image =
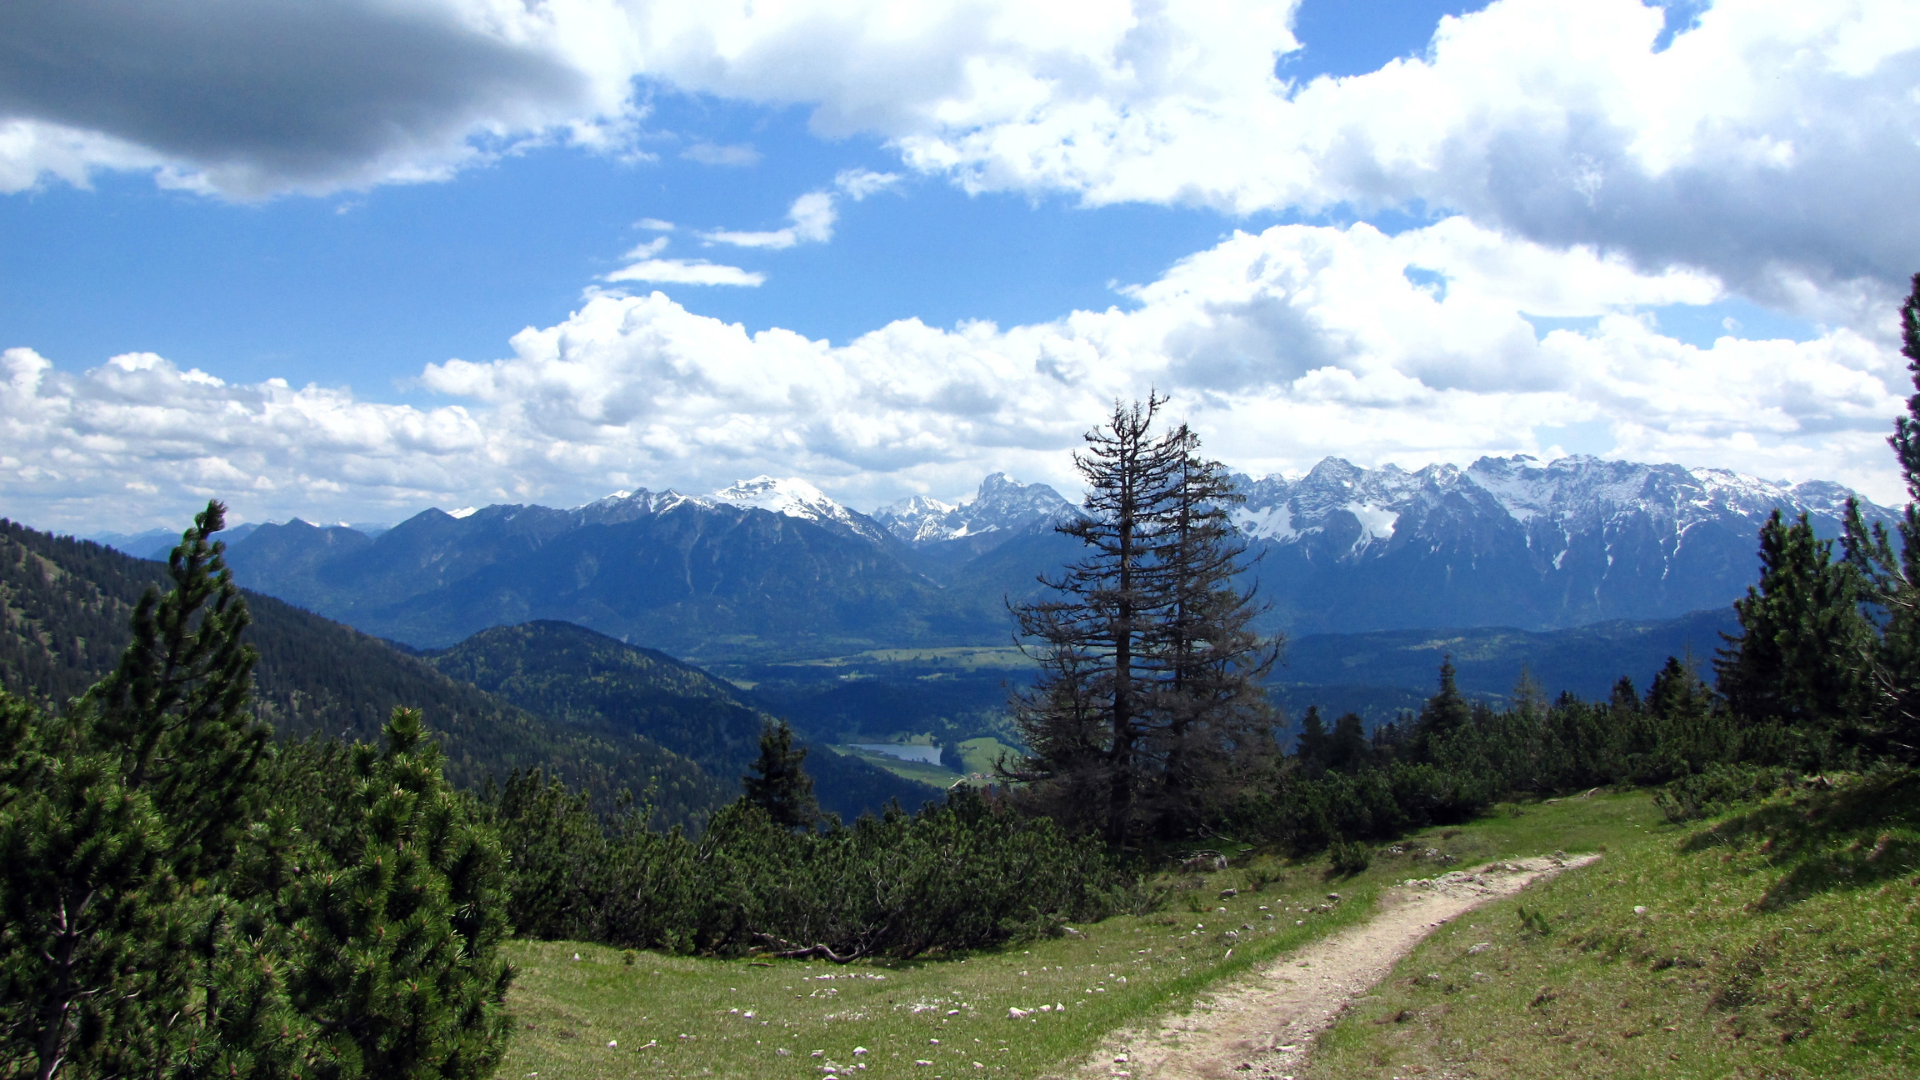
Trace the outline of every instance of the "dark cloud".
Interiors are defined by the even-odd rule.
[[[371,182],[370,169],[441,164],[457,158],[466,135],[483,124],[535,130],[586,96],[583,74],[533,49],[504,43],[458,23],[450,14],[359,0],[206,0],[193,4],[146,0],[10,0],[0,4],[0,116],[43,121],[107,134],[223,177],[243,194]]]

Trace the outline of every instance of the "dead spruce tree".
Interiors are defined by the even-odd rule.
[[[1058,528],[1086,544],[1086,553],[1057,576],[1041,578],[1053,596],[1013,607],[1023,650],[1041,666],[1041,676],[1031,689],[1014,695],[1013,712],[1030,754],[1002,771],[1007,779],[1022,783],[1036,808],[1078,831],[1098,832],[1115,848],[1133,845],[1147,835],[1193,832],[1270,746],[1273,714],[1259,683],[1274,662],[1275,646],[1251,631],[1254,604],[1231,581],[1243,553],[1227,515],[1237,498],[1222,466],[1200,456],[1198,438],[1185,426],[1157,438],[1151,428],[1166,399],[1151,395],[1147,401],[1117,407],[1074,458],[1087,486],[1086,516]]]

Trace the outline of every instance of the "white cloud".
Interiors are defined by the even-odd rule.
[[[1162,389],[1202,432],[1210,452],[1251,473],[1300,469],[1333,452],[1367,464],[1470,460],[1483,453],[1543,452],[1557,429],[1605,430],[1618,456],[1737,468],[1767,476],[1835,479],[1891,500],[1899,488],[1884,438],[1908,384],[1897,352],[1844,327],[1805,342],[1722,338],[1705,349],[1662,335],[1645,309],[1716,301],[1726,294],[1717,280],[1688,271],[1638,273],[1621,256],[1514,241],[1456,217],[1391,237],[1371,227],[1284,226],[1231,236],[1127,293],[1132,305],[1006,328],[976,321],[945,330],[901,320],[839,345],[776,328],[755,333],[690,311],[663,295],[594,294],[566,321],[516,334],[507,359],[428,365],[420,386],[457,403],[429,410],[359,401],[342,390],[230,385],[150,356],[120,357],[80,375],[65,375],[28,349],[9,351],[0,392],[0,493],[10,514],[44,525],[127,526],[180,517],[192,500],[219,493],[250,519],[301,514],[366,521],[424,505],[581,501],[617,487],[709,489],[758,473],[806,476],[844,500],[867,506],[918,490],[959,496],[993,468],[1072,487],[1069,452],[1113,400]],[[1537,334],[1523,313],[1599,317],[1591,330]],[[1415,284],[1409,267],[1437,274],[1445,288]]]
[[[858,203],[871,195],[897,187],[902,178],[898,173],[882,173],[857,168],[842,171],[835,175],[834,187]]]
[[[833,194],[816,190],[802,195],[791,205],[787,217],[793,223],[785,228],[773,231],[741,231],[717,230],[700,234],[702,239],[711,244],[722,244],[740,247],[782,250],[801,243],[830,241],[838,215]]]
[[[673,232],[676,228],[674,223],[650,217],[641,219],[633,224],[635,228],[651,231],[662,232]]]
[[[711,263],[704,260],[643,258],[604,276],[604,280],[610,282],[644,282],[757,287],[765,282],[766,274],[729,265]]]
[[[704,140],[694,143],[681,153],[682,158],[709,165],[737,167],[755,166],[763,156],[750,144],[718,145]]]
[[[1093,204],[1134,201],[1205,204],[1234,212],[1426,203],[1553,245],[1596,243],[1628,253],[1643,267],[1683,263],[1707,269],[1757,300],[1823,317],[1860,317],[1861,302],[1876,309],[1898,288],[1920,246],[1920,217],[1903,211],[1920,173],[1920,26],[1910,4],[1893,0],[1720,0],[1663,52],[1654,52],[1663,14],[1634,0],[1499,0],[1481,11],[1441,22],[1427,57],[1393,62],[1373,74],[1294,85],[1274,77],[1272,56],[1294,44],[1284,27],[1255,21],[1219,37],[1170,25],[1143,45],[1168,62],[1147,67],[1117,56],[1084,79],[1035,83],[1022,95],[972,82],[922,106],[924,119],[893,128],[909,164],[953,176],[972,190],[1067,191]]]
[[[531,142],[560,140],[625,154],[653,87],[811,110],[812,127],[827,137],[863,132],[889,139],[910,166],[980,190],[1072,193],[1092,204],[1134,201],[1209,205],[1230,212],[1420,205],[1466,214],[1482,225],[1558,247],[1591,242],[1648,268],[1699,266],[1756,301],[1830,323],[1872,327],[1920,248],[1920,216],[1904,212],[1920,175],[1920,27],[1907,0],[1718,0],[1664,51],[1654,52],[1663,12],[1638,0],[1503,0],[1438,26],[1428,53],[1361,76],[1294,84],[1275,77],[1275,59],[1296,49],[1290,0],[1184,4],[1131,0],[1036,6],[1007,0],[793,0],[787,3],[560,0],[531,6],[490,0],[343,0],[336,4],[250,6],[243,20],[230,2],[158,5],[114,0],[97,4],[0,5],[0,188],[56,179],[83,184],[92,169],[153,169],[163,184],[242,197],[436,179]],[[807,240],[798,217],[789,229],[722,233],[723,241],[770,247]]]

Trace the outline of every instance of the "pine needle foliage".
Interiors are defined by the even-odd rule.
[[[472,800],[450,789],[418,711],[396,710],[385,729],[385,748],[312,742],[277,755],[249,700],[254,653],[241,639],[250,617],[212,536],[223,527],[224,509],[215,501],[195,521],[168,563],[171,591],[148,590],[133,608],[130,642],[114,671],[58,714],[0,693],[0,1077],[352,1077],[463,1078],[490,1075],[505,1047],[505,969],[496,950],[507,929],[501,853]]]

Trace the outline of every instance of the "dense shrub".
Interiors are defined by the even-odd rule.
[[[1714,817],[1738,804],[1762,798],[1784,787],[1793,785],[1797,778],[1796,773],[1776,767],[1749,765],[1714,765],[1702,773],[1677,779],[1654,793],[1654,801],[1669,822],[1678,823]]]
[[[1070,839],[1049,819],[1024,816],[965,787],[912,815],[899,810],[810,833],[783,829],[745,799],[720,811],[700,838],[646,832],[631,811],[603,823],[588,802],[535,774],[516,775],[488,804],[508,849],[510,910],[518,932],[532,937],[591,939],[616,945],[729,954],[810,950],[837,958],[870,955],[913,956],[932,950],[976,949],[1049,932],[1065,922],[1097,919],[1131,902],[1122,878],[1094,839]]]

